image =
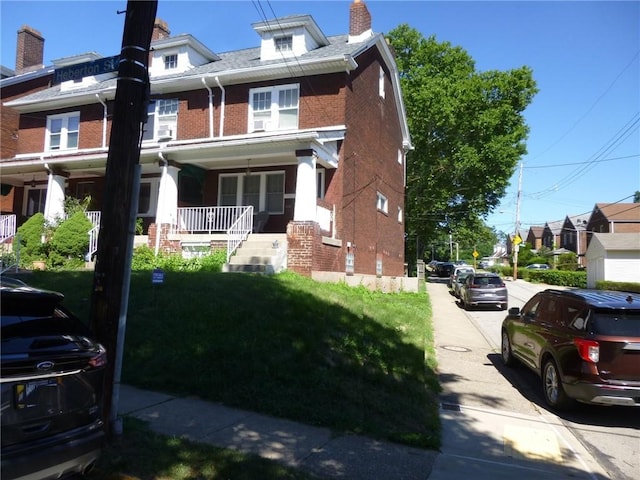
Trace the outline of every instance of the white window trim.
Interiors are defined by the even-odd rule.
[[[271,87],[263,87],[250,89],[249,94],[249,110],[247,130],[250,133],[261,131],[270,131],[281,130],[278,126],[280,109],[278,104],[280,91],[296,89],[298,93],[298,100],[296,126],[287,129],[298,129],[300,114],[300,84],[287,84],[285,85],[279,85]],[[271,106],[269,119],[262,128],[257,128],[254,117],[253,99],[255,94],[262,92],[271,92]]]
[[[47,116],[45,139],[45,151],[54,151],[75,150],[79,150],[80,134],[80,112],[78,111],[61,114]],[[64,119],[61,131],[60,148],[51,150],[51,124],[52,120],[56,120],[59,119]],[[78,117],[78,146],[70,148],[67,146],[68,142],[68,119]]]
[[[146,218],[151,217],[155,217],[157,209],[158,200],[160,185],[160,178],[144,178],[140,180],[140,185],[145,184],[150,184],[149,205],[149,209],[145,212],[136,212],[137,217],[142,217]]]
[[[388,200],[386,196],[379,192],[377,192],[377,196],[376,205],[377,210],[383,212],[384,214],[388,214]]]
[[[166,71],[173,71],[178,69],[179,61],[179,56],[177,52],[167,52],[162,54],[163,69]],[[167,59],[170,57],[175,57],[175,66],[171,67],[167,67]]]
[[[380,98],[384,99],[385,97],[385,74],[384,70],[381,65],[379,71],[379,94]]]
[[[324,199],[325,195],[326,170],[324,168],[318,167],[316,168],[317,186],[317,198]]]
[[[275,170],[273,171],[267,171],[253,172],[248,175],[253,176],[260,176],[259,206],[258,211],[266,210],[266,197],[267,199],[266,185],[267,175],[282,175],[284,177],[283,185],[286,185],[285,170]],[[244,191],[244,180],[247,175],[246,173],[230,173],[228,174],[220,174],[218,182],[218,196],[217,201],[219,205],[221,205],[222,185],[222,178],[235,177],[238,178],[236,194],[236,205],[243,205]],[[283,190],[281,209],[278,211],[272,210],[268,212],[274,215],[284,214],[284,202],[287,197],[286,192]]]

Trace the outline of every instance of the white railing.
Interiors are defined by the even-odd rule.
[[[16,232],[16,214],[10,214],[6,215],[0,215],[0,244],[11,238],[15,236]]]
[[[101,217],[101,211],[86,211],[85,213],[87,217],[92,223],[93,227],[88,233],[89,237],[89,247],[87,255],[87,259],[90,260],[93,254],[97,252],[98,237],[100,225]]]
[[[226,230],[227,238],[227,263],[229,262],[231,257],[242,243],[252,231],[253,227],[253,206],[246,206],[242,207],[234,207],[244,209],[244,211],[232,225]],[[217,207],[221,209],[226,207]]]
[[[248,206],[211,206],[207,207],[186,207],[177,209],[177,224],[172,227],[172,233],[186,232],[191,233],[201,233],[226,232],[238,221],[240,217],[246,214]]]

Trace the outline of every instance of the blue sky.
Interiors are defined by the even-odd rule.
[[[596,203],[630,201],[634,192],[640,189],[640,1],[384,1],[368,0],[367,4],[371,13],[374,31],[386,33],[404,22],[423,34],[464,48],[475,59],[477,71],[505,70],[526,65],[532,68],[540,91],[524,114],[530,129],[527,155],[523,157],[520,221],[524,228],[563,219],[568,215],[588,215]],[[126,9],[126,1],[22,1],[0,0],[1,51],[0,64],[14,69],[17,29],[26,24],[40,31],[45,39],[45,62],[48,66],[55,59],[91,51],[107,56],[119,54],[125,17],[116,11]],[[349,1],[216,1],[158,0],[158,16],[168,23],[172,34],[190,33],[216,53],[257,46],[260,37],[251,29],[252,22],[293,14],[311,14],[326,35],[348,33]],[[513,232],[517,207],[518,169],[502,203],[487,220],[488,224],[503,232]]]

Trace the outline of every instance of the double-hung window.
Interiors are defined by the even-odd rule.
[[[143,140],[149,140],[164,141],[178,138],[176,135],[179,103],[178,99],[159,99],[149,103],[147,114],[147,121],[144,127],[143,136]]]
[[[271,87],[252,89],[250,92],[250,97],[249,132],[275,130],[294,129],[298,129],[299,107],[299,86],[296,84],[291,84]]]
[[[75,112],[66,114],[47,116],[47,132],[45,142],[45,151],[77,149],[78,145],[80,121],[80,116],[79,112]]]

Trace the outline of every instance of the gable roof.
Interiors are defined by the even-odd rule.
[[[599,211],[609,222],[640,222],[640,203],[599,203],[595,205],[592,215]]]
[[[634,250],[640,250],[640,234],[636,233],[594,233],[591,242],[596,241],[601,244],[604,249],[609,251]]]
[[[564,224],[564,220],[559,220],[557,221],[547,222],[544,228],[546,231],[547,227],[551,232],[552,234],[556,235],[560,233]]]

